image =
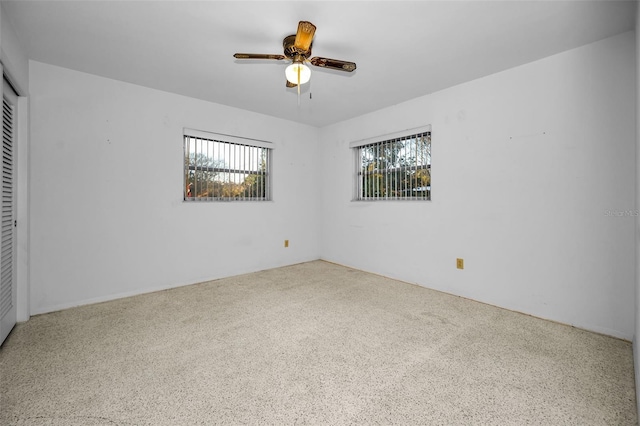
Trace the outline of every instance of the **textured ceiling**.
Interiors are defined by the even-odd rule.
[[[2,1],[2,7],[30,59],[320,127],[347,119],[627,31],[634,29],[636,2],[632,1],[358,1],[354,2],[188,1]],[[312,55],[357,62],[357,69],[353,74],[312,67],[311,81],[303,87],[299,106],[295,88],[285,88],[284,61],[235,60],[234,52],[282,54],[282,38],[295,33],[299,20],[309,20],[317,26]]]

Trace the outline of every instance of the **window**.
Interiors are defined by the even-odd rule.
[[[431,200],[431,132],[429,127],[415,132],[373,143],[363,142],[351,144],[356,154],[356,168],[355,199],[371,201],[376,200]]]
[[[270,164],[272,147],[269,142],[246,139],[225,135],[219,135],[195,130],[185,129],[184,136],[184,201],[267,201],[271,199],[270,171]]]

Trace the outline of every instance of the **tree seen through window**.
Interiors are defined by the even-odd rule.
[[[418,134],[379,142],[357,147],[358,162],[359,166],[357,188],[357,200],[364,200],[405,199],[430,200],[431,196],[431,131]]]
[[[270,149],[261,147],[200,138],[184,135],[185,185],[184,200],[270,200],[269,181],[269,159]]]

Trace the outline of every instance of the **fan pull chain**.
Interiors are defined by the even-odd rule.
[[[300,78],[301,68],[299,65],[297,68],[297,74],[298,82],[297,86],[298,102],[298,106],[300,106]]]

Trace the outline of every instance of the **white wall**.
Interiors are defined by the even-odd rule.
[[[12,79],[12,83],[23,93],[18,93],[22,96],[26,96],[28,92],[28,60],[11,24],[5,13],[2,13],[2,6],[0,3],[0,59],[3,63],[3,67],[8,70]]]
[[[635,93],[628,88],[635,86],[634,34],[630,32],[325,128],[320,133],[321,163],[332,172],[324,174],[320,254],[324,259],[504,307],[631,340],[634,331],[635,219],[631,216],[607,216],[605,211],[622,212],[635,210]],[[432,202],[422,203],[400,202],[351,202],[353,164],[348,142],[429,124],[432,124]],[[456,257],[464,258],[465,270],[456,270]]]
[[[308,189],[317,186],[317,129],[253,113],[31,61],[30,66],[31,144],[31,308],[33,313],[47,312],[71,306],[312,260],[318,258],[318,196]],[[273,160],[273,203],[183,203],[183,127],[272,141],[275,145]],[[284,248],[283,240],[290,239],[290,248]]]
[[[319,130],[260,115],[35,62],[30,63],[32,155],[31,194],[31,308],[34,313],[320,258],[630,340],[634,332],[635,253],[634,218],[623,214],[635,205],[635,132],[635,93],[634,34],[630,32]],[[274,202],[263,204],[191,204],[182,202],[181,128],[188,127],[275,141]],[[348,142],[427,124],[433,127],[433,202],[368,203],[351,201],[352,160]],[[455,257],[465,258],[465,271],[455,270]],[[322,183],[321,198],[307,189]],[[284,238],[292,240],[289,250],[281,246]],[[294,134],[306,134],[305,140],[296,140]]]

